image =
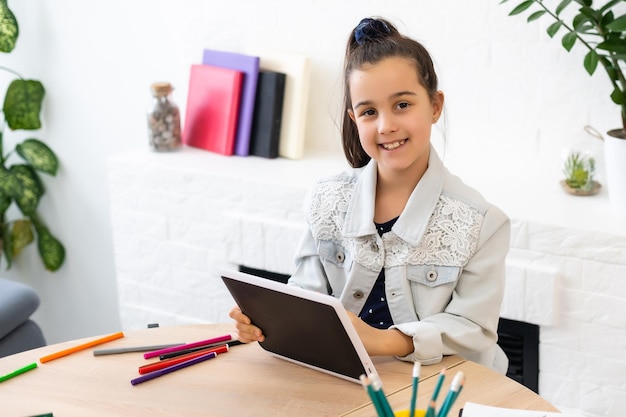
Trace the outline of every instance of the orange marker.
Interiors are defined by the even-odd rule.
[[[48,362],[79,351],[114,340],[124,337],[124,332],[118,332],[89,342],[66,349],[46,356],[40,358],[40,362],[43,363]]]

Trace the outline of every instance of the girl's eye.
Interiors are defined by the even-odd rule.
[[[362,112],[362,116],[371,116],[375,115],[375,110],[371,109],[369,109]]]
[[[403,109],[408,107],[409,105],[410,104],[406,102],[402,102],[398,104],[398,108]]]

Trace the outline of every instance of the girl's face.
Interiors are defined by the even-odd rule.
[[[420,84],[415,63],[403,57],[389,57],[373,65],[367,64],[353,72],[349,80],[350,95],[353,107],[347,111],[351,119],[356,123],[362,147],[369,156],[378,162],[379,175],[395,174],[408,171],[421,176],[426,169],[428,164],[431,128],[440,116],[443,104],[443,93],[439,91],[432,102],[425,88]]]

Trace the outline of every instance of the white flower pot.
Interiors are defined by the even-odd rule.
[[[626,208],[626,139],[617,138],[613,136],[608,132],[604,137],[605,172],[608,192],[611,204],[621,207]]]

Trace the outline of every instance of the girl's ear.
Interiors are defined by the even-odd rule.
[[[353,122],[356,122],[354,112],[352,109],[348,109],[347,112],[350,118]]]
[[[433,100],[432,107],[433,105],[433,123],[436,123],[440,117],[443,110],[444,100],[444,93],[441,91],[437,91]]]

